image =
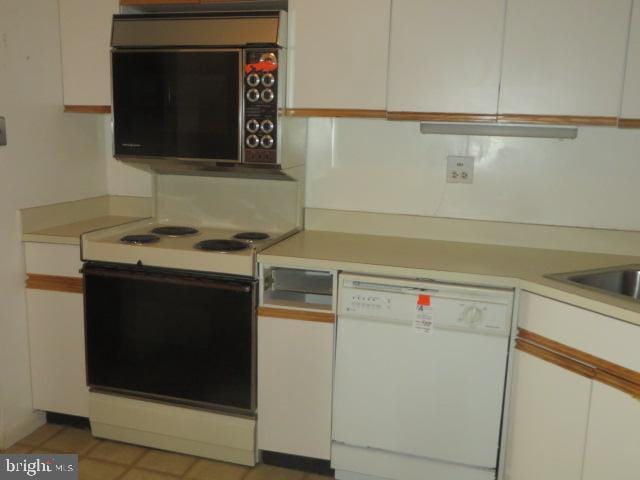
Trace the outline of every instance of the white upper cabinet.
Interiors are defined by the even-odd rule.
[[[394,0],[392,10],[388,102],[388,111],[470,113],[495,115],[497,110],[505,4],[505,0],[401,0]]]
[[[625,118],[640,119],[640,1],[636,0],[634,3],[627,60],[623,102],[622,104],[621,117]]]
[[[629,19],[632,0],[509,0],[507,8],[503,66],[499,110],[503,114],[565,115],[581,116],[605,116],[616,117],[619,111]]]
[[[64,105],[97,106],[107,106],[111,104],[110,71],[110,43],[112,15],[118,12],[119,4],[118,0],[59,0],[64,99]]]
[[[357,109],[384,110],[386,106],[386,86],[390,13],[391,0],[289,0],[289,49],[288,108]]]

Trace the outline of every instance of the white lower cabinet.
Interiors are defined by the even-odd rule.
[[[89,393],[86,385],[83,312],[83,298],[81,294],[38,290],[27,290],[29,338],[30,342],[33,406],[36,409],[79,416],[88,417]]]
[[[322,459],[330,459],[331,433],[331,413],[334,327],[333,323],[260,316],[258,320],[258,400],[257,441],[259,449],[269,451]]]
[[[506,469],[506,480],[581,480],[583,455],[589,412],[589,403],[591,388],[591,380],[518,350],[515,355],[511,403]]]
[[[518,347],[515,351],[509,413],[509,428],[506,446],[506,480],[636,480],[640,469],[640,400],[629,392],[640,392],[637,379],[639,359],[637,346],[640,342],[640,327],[535,294],[524,292],[520,294]]]
[[[75,285],[79,285],[81,263],[79,246],[36,243],[25,243],[26,269],[31,278],[26,294],[32,387],[33,407],[40,410],[79,416],[88,417],[89,403],[89,392],[86,384],[83,297]]]
[[[585,455],[583,480],[637,480],[640,476],[640,400],[628,394],[598,382],[594,382],[591,400],[591,405]]]

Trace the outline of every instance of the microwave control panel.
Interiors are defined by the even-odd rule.
[[[245,49],[244,88],[244,163],[253,164],[274,165],[278,163],[277,153],[278,123],[278,50],[271,48]]]

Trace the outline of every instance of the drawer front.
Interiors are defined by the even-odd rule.
[[[518,327],[616,364],[640,372],[640,357],[637,352],[640,344],[640,327],[611,317],[606,316],[538,295],[525,291],[521,292],[518,319]]]

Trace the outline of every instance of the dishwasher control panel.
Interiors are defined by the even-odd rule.
[[[339,295],[339,314],[351,318],[363,318],[409,326],[424,325],[425,321],[435,329],[452,329],[499,335],[509,335],[513,300],[512,292],[478,290],[474,291],[468,287],[449,286],[436,288],[395,285],[388,285],[354,281],[347,282],[342,281]]]

